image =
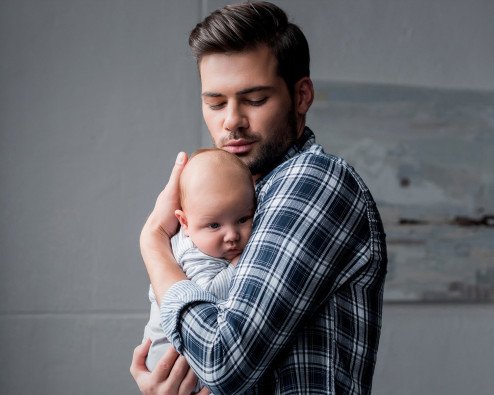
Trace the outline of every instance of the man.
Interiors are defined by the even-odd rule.
[[[255,181],[258,201],[251,238],[237,265],[228,300],[220,305],[210,293],[202,291],[179,270],[171,254],[169,239],[178,228],[173,212],[178,206],[177,179],[187,159],[180,154],[166,187],[160,196],[141,233],[141,251],[156,295],[161,298],[161,320],[165,333],[182,357],[170,352],[163,358],[158,372],[149,373],[142,364],[149,344],[138,346],[135,351],[131,371],[143,393],[190,393],[195,378],[188,365],[214,394],[254,393],[271,394],[299,394],[370,393],[381,324],[382,294],[387,260],[382,223],[369,191],[355,171],[341,159],[327,154],[315,143],[312,131],[305,126],[305,116],[312,102],[314,93],[309,74],[309,51],[305,37],[298,27],[288,22],[284,12],[270,3],[252,3],[226,7],[213,13],[192,31],[189,43],[197,59],[201,80],[203,115],[215,145],[235,154],[248,165]]]

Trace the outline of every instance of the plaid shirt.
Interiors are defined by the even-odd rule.
[[[161,322],[166,335],[178,351],[185,355],[191,367],[214,394],[370,394],[381,324],[382,296],[387,262],[385,237],[380,217],[369,191],[352,167],[341,159],[327,154],[315,142],[313,133],[307,128],[298,143],[290,148],[281,164],[260,180],[256,186],[258,202],[251,238],[237,265],[228,300],[219,304],[215,297],[190,281],[181,281],[172,286],[164,296],[161,308]]]

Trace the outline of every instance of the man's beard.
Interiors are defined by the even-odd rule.
[[[251,158],[247,156],[237,155],[248,167],[252,175],[265,175],[280,163],[284,155],[287,151],[295,142],[297,138],[297,123],[294,109],[290,109],[285,118],[285,123],[269,133],[269,139],[263,141],[258,147],[254,157]],[[252,141],[260,141],[261,134],[255,132],[247,133],[241,130],[230,133],[226,141],[243,138]]]

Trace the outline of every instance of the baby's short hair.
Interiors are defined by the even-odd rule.
[[[249,169],[237,156],[219,148],[201,148],[192,153],[180,177],[180,200],[182,205],[186,198],[187,193],[186,189],[187,185],[186,181],[191,171],[205,170],[201,174],[201,178],[211,179],[226,178],[224,179],[233,177],[241,183],[246,183],[251,186],[254,198],[254,206],[255,204],[255,191],[251,173]]]

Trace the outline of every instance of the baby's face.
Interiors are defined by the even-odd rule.
[[[252,189],[244,185],[236,185],[226,182],[212,188],[207,188],[199,193],[188,193],[183,209],[187,220],[187,225],[183,226],[185,232],[202,252],[210,256],[231,260],[243,251],[251,234],[254,211],[254,198]]]

